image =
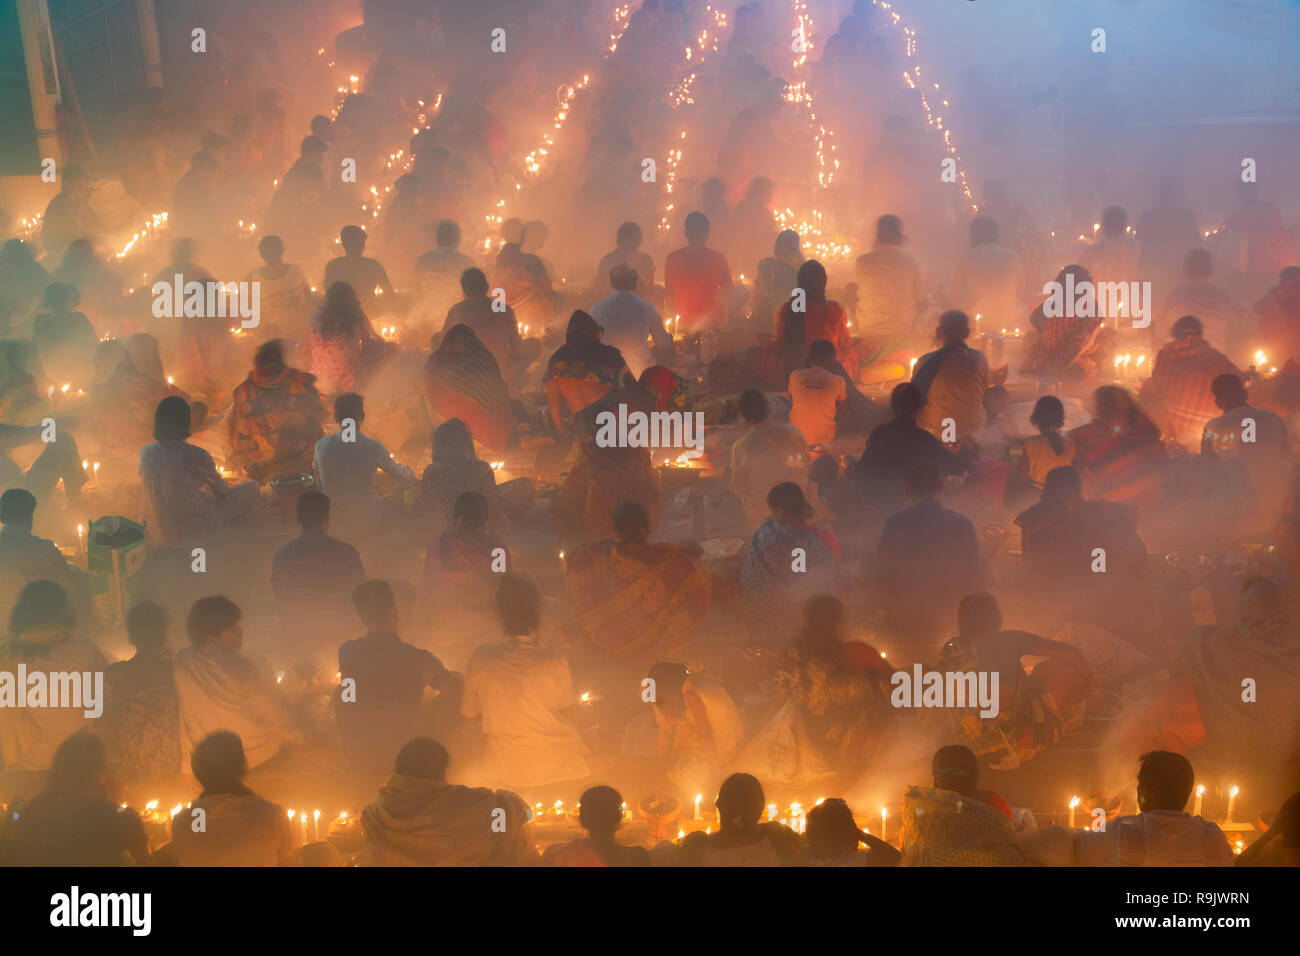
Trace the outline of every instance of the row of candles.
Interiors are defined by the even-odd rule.
[[[1113,363],[1116,381],[1138,382],[1145,378],[1149,370],[1146,353],[1140,352],[1127,351],[1114,357]]]
[[[1240,791],[1239,785],[1232,784],[1228,792],[1228,800],[1223,825],[1234,826],[1233,816],[1235,801]],[[1203,800],[1207,788],[1204,784],[1195,786],[1192,816],[1202,816]],[[1071,829],[1076,827],[1076,811],[1082,802],[1082,798],[1076,794],[1072,796],[1068,804],[1068,825]]]

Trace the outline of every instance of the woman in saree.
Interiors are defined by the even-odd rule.
[[[428,546],[425,557],[422,588],[422,599],[426,607],[444,612],[454,607],[492,615],[496,590],[496,575],[511,570],[510,558],[506,539],[487,530],[489,506],[486,496],[468,490],[458,496],[453,507],[452,526]]]
[[[551,418],[560,435],[569,435],[569,425],[563,412],[566,406],[570,417],[599,401],[629,373],[619,349],[601,343],[602,329],[587,312],[577,310],[571,316],[566,332],[565,344],[553,353],[543,375]]]
[[[524,250],[521,242],[511,242],[503,246],[498,256],[493,276],[495,288],[504,288],[507,304],[515,313],[520,323],[542,331],[548,326],[557,306],[557,297],[543,261],[537,256]]]
[[[775,822],[760,822],[765,808],[765,794],[759,781],[751,774],[737,773],[727,778],[719,789],[715,803],[719,824],[716,832],[707,833],[697,830],[682,840],[678,854],[678,865],[702,867],[768,867],[798,865],[801,853],[799,838],[788,826]]]
[[[1073,465],[1084,470],[1095,493],[1106,500],[1139,506],[1151,503],[1160,497],[1168,455],[1161,441],[1160,429],[1143,412],[1125,389],[1115,385],[1104,385],[1094,392],[1095,420],[1072,431],[1069,437],[1077,447]]]
[[[1103,318],[1076,314],[1074,308],[1062,309],[1072,314],[1052,316],[1046,314],[1046,300],[1029,316],[1030,328],[1025,343],[1025,355],[1021,373],[1077,381],[1096,375],[1106,342]],[[1058,274],[1055,281],[1064,288],[1072,275],[1075,289],[1092,282],[1091,274],[1081,265],[1067,265]]]
[[[171,383],[163,368],[158,340],[148,333],[137,333],[126,340],[124,347],[126,357],[100,386],[91,387],[93,416],[103,455],[116,460],[134,463],[138,456],[140,448],[153,440],[155,412],[163,398],[175,396],[187,401],[189,396]]]
[[[1071,645],[1022,631],[1003,630],[1001,610],[992,594],[981,592],[963,597],[958,609],[958,635],[946,642],[934,670],[943,673],[997,673],[998,711],[995,717],[983,717],[977,704],[962,710],[934,712],[946,731],[961,733],[977,756],[992,769],[1014,769],[1059,740],[1082,729],[1096,686],[1094,675],[1082,651]],[[1027,674],[1020,660],[1025,656],[1045,657]]]
[[[600,400],[582,410],[575,418],[574,429],[580,442],[576,459],[571,466],[563,486],[551,502],[550,514],[563,531],[587,541],[614,538],[612,518],[616,506],[623,501],[637,502],[646,510],[651,528],[657,524],[662,513],[661,481],[648,447],[604,446],[597,441],[599,417],[605,412],[617,413],[619,406],[626,406],[629,413],[662,411],[658,392],[630,380],[630,374],[627,380]]]
[[[798,267],[795,292],[802,292],[805,300],[801,310],[794,309],[795,300],[792,296],[778,310],[776,320],[775,346],[781,354],[786,374],[803,367],[810,343],[825,339],[835,345],[836,359],[845,369],[851,382],[855,379],[858,365],[856,350],[849,330],[847,313],[841,304],[826,297],[828,277],[824,266],[815,259],[809,259]]]
[[[579,620],[596,646],[620,659],[636,661],[640,668],[653,661],[676,656],[689,641],[710,609],[711,580],[698,559],[682,546],[669,543],[649,543],[650,523],[644,506],[633,502],[622,502],[614,508],[612,519],[616,539],[583,544],[571,552],[565,561],[567,589]]]
[[[804,627],[786,649],[774,678],[782,706],[756,740],[784,741],[795,750],[771,762],[768,779],[801,782],[819,779],[841,786],[849,786],[881,750],[891,731],[894,713],[888,697],[892,669],[878,650],[867,643],[848,638],[844,604],[831,594],[820,594],[810,599],[803,609]]]
[[[324,397],[360,390],[371,368],[384,356],[385,343],[374,330],[362,307],[355,291],[346,282],[335,282],[327,289],[324,306],[310,319],[307,339],[308,371],[317,377],[317,389]]]
[[[432,434],[432,461],[422,474],[419,494],[422,509],[432,517],[435,530],[439,531],[451,524],[453,504],[465,492],[479,493],[487,499],[489,510],[487,527],[502,534],[509,528],[511,521],[521,519],[532,503],[534,491],[530,478],[519,478],[497,485],[494,471],[488,463],[479,459],[475,452],[473,439],[465,423],[454,417],[438,426]]]
[[[0,339],[0,423],[9,425],[38,426],[51,410],[48,384],[38,350],[30,341],[21,339]]]
[[[753,628],[770,640],[781,641],[799,627],[805,602],[814,595],[837,592],[840,543],[834,532],[810,524],[814,509],[809,505],[801,488],[792,481],[774,486],[767,498],[770,514],[753,534],[740,574],[740,583],[743,612]]]
[[[494,357],[469,326],[461,323],[448,330],[425,364],[423,375],[424,392],[431,419],[437,424],[458,418],[468,429],[477,445],[499,452],[505,449],[513,437],[515,418],[508,389]]]
[[[706,674],[691,673],[684,663],[662,661],[649,667],[648,676],[655,689],[653,710],[658,731],[656,750],[659,755],[672,760],[666,774],[679,794],[686,799],[699,792],[711,792],[721,781],[723,769],[729,766],[744,739],[744,723],[738,708],[725,688]]]

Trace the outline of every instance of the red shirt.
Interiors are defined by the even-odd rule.
[[[721,291],[733,286],[729,266],[722,253],[702,245],[689,245],[670,254],[665,261],[665,286],[675,314],[680,315],[682,325],[689,329],[708,324],[710,319],[719,318],[721,313]]]

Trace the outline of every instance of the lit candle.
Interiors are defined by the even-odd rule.
[[[558,556],[561,562],[563,567],[567,570],[566,556],[565,550],[558,551]]]
[[[312,828],[312,837],[314,842],[320,840],[319,827],[319,823],[321,812],[319,809],[313,811]]]
[[[298,820],[299,826],[299,835],[298,833],[299,842],[304,844],[308,842],[307,835],[307,813],[304,811],[299,814]]]
[[[888,816],[887,807],[883,806],[882,805],[880,814],[881,816],[881,841],[887,841],[887,818]]]
[[[84,554],[86,551],[86,546],[85,529],[83,523],[78,523],[77,528],[77,535],[78,549],[79,553]]]
[[[1238,786],[1234,784],[1229,791],[1229,797],[1226,814],[1225,823],[1231,824],[1233,821],[1233,812],[1235,799],[1239,791]]]
[[[1197,785],[1195,793],[1194,812],[1194,816],[1201,816],[1203,797],[1206,789],[1204,785]]]
[[[295,813],[294,809],[289,809],[287,812],[289,827],[291,835],[294,839],[295,844],[297,843],[296,836],[296,832],[294,827]]]
[[[1068,825],[1071,829],[1075,827],[1076,809],[1082,801],[1078,795],[1074,795],[1070,800],[1068,806]]]
[[[693,819],[697,821],[701,819],[701,811],[703,795],[701,794],[696,794],[694,801],[694,814]]]
[[[776,820],[778,809],[777,805],[775,803],[766,805],[768,822]]]

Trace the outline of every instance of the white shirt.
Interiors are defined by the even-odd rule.
[[[324,437],[317,442],[314,455],[314,467],[323,491],[331,500],[331,529],[344,539],[372,534],[378,530],[381,522],[381,505],[376,489],[376,474],[381,468],[401,486],[409,485],[414,479],[412,471],[394,459],[381,443],[356,431],[355,441],[344,442],[341,432]]]
[[[629,291],[615,291],[613,294],[593,304],[588,314],[604,329],[603,342],[619,349],[630,371],[637,377],[654,362],[648,342],[652,336],[656,347],[665,348],[672,346],[672,338],[666,330],[661,316],[652,304]]]

